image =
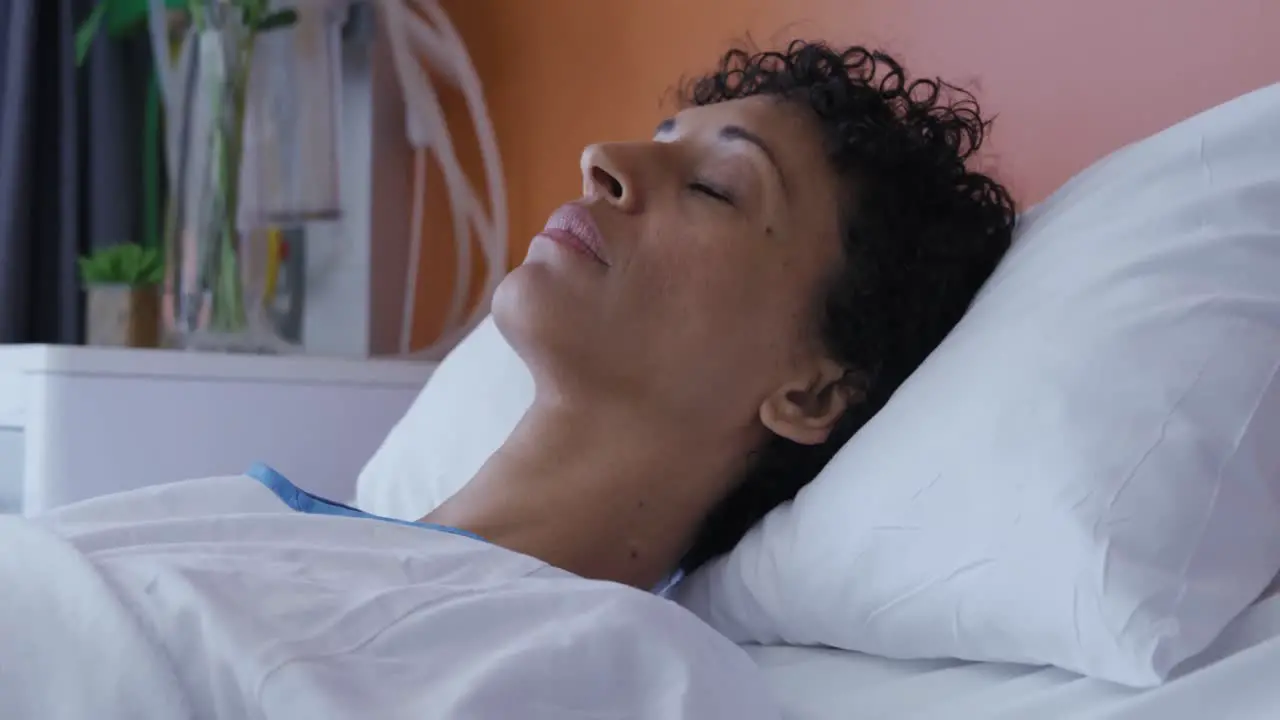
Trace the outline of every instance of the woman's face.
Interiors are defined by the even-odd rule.
[[[842,261],[838,217],[841,187],[824,155],[816,120],[803,107],[764,96],[687,109],[660,125],[652,140],[591,145],[582,153],[583,196],[553,214],[546,231],[534,238],[524,263],[503,281],[493,301],[497,326],[529,366],[540,390],[588,398],[593,402],[619,401],[659,417],[715,424],[727,430],[761,423],[800,442],[820,442],[842,407],[821,407],[843,370],[826,356],[817,329],[823,291]],[[809,430],[788,427],[786,412],[808,417]]]

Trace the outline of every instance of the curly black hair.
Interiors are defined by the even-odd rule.
[[[716,70],[683,86],[682,103],[697,106],[764,94],[806,107],[819,119],[827,157],[848,190],[840,218],[844,261],[821,298],[821,334],[829,352],[848,369],[847,377],[863,400],[847,409],[824,444],[802,445],[774,435],[756,453],[747,476],[707,517],[679,567],[687,573],[732,548],[770,509],[793,498],[916,369],[954,327],[1009,246],[1017,213],[1010,193],[997,181],[967,167],[990,128],[972,94],[937,78],[910,79],[900,63],[886,53],[856,46],[839,52],[822,42],[793,41],[784,51],[731,50],[722,57]]]

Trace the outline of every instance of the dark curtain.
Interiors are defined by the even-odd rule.
[[[0,0],[0,343],[80,343],[83,337],[82,296],[76,272],[76,258],[85,252],[113,244],[142,241],[143,117],[147,86],[151,79],[151,56],[144,31],[126,39],[99,37],[82,68],[74,66],[74,35],[76,27],[88,15],[97,0]]]

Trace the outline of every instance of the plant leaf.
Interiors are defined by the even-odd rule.
[[[106,30],[110,35],[118,37],[138,28],[146,19],[150,11],[150,5],[149,0],[104,0],[110,7],[105,20]],[[163,5],[167,10],[185,10],[187,6],[186,0],[164,0]]]
[[[164,272],[163,257],[157,249],[142,246],[132,242],[101,249],[78,259],[77,263],[80,271],[82,282],[86,284],[119,284],[137,287],[157,284],[163,280]]]
[[[291,8],[277,11],[266,16],[258,23],[257,32],[266,32],[294,25],[298,19],[298,12]]]
[[[259,22],[267,13],[269,9],[269,0],[238,0],[243,15],[245,26],[251,29],[256,29]]]
[[[111,3],[111,0],[100,0],[90,15],[78,28],[75,34],[76,65],[82,65],[97,35]]]
[[[109,252],[103,256],[106,263],[106,273],[116,282],[122,282],[126,280],[124,264],[121,252],[117,249],[113,252]]]
[[[78,262],[81,270],[82,282],[86,284],[101,284],[113,282],[109,272],[105,258],[96,256],[80,257]]]
[[[140,267],[141,251],[141,247],[135,244],[121,245],[120,252],[120,267],[122,275],[126,283],[132,285],[136,283]]]
[[[81,257],[77,259],[77,263],[82,284],[86,285],[93,284],[97,281],[92,261],[86,257]]]
[[[92,271],[99,282],[112,282],[110,257],[105,257],[92,258],[91,265]]]
[[[146,248],[144,255],[144,264],[139,274],[138,285],[156,285],[162,283],[164,276],[164,266],[162,258],[159,252],[153,248]]]

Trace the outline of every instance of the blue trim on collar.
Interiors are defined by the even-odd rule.
[[[280,473],[263,463],[256,463],[244,474],[257,480],[270,490],[291,509],[303,513],[369,519],[444,532],[486,542],[482,537],[466,530],[436,523],[407,521],[375,515],[346,505],[315,496],[299,488]]]

